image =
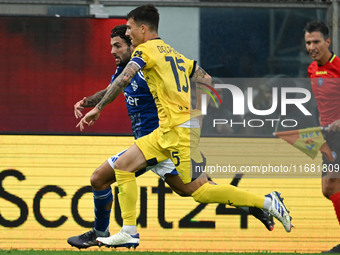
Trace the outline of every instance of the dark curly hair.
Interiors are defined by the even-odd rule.
[[[118,25],[111,30],[111,38],[115,38],[114,37],[118,36],[124,40],[129,47],[131,44],[131,39],[127,36],[125,35],[127,28],[128,27],[124,24],[125,25]]]

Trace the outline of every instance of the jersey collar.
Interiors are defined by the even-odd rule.
[[[332,63],[332,62],[336,56],[332,51],[332,56],[330,57],[329,62]]]

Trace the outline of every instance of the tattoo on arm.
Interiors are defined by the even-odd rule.
[[[115,100],[115,99],[123,90],[129,83],[131,80],[137,73],[140,69],[138,65],[133,62],[129,62],[122,72],[113,82],[107,89],[107,91],[101,100],[96,106],[99,110],[101,110],[108,104]]]
[[[103,90],[102,90],[93,95],[88,97],[89,98],[86,98],[84,102],[83,107],[94,107],[98,104],[105,94],[107,90],[107,89]]]
[[[197,68],[194,73],[192,77],[193,82],[194,81],[198,81],[204,78],[206,78],[207,73],[204,69],[199,66],[197,66]]]
[[[211,78],[209,74],[202,68],[199,66],[198,65],[192,77],[192,81],[196,83],[196,98],[197,98],[196,102],[195,109],[201,109],[201,94],[204,92],[198,88],[200,88],[205,87],[202,85],[211,85]]]

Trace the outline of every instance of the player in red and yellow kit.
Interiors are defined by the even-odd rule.
[[[339,169],[340,163],[340,58],[335,55],[329,48],[331,41],[329,35],[327,26],[319,21],[315,20],[308,23],[304,29],[306,49],[314,61],[308,66],[308,74],[311,79],[312,90],[317,102],[321,125],[324,126],[329,126],[328,132],[324,134],[327,142],[332,152],[334,162],[330,162],[326,157],[322,157],[324,166],[328,167],[329,171],[324,173],[322,177],[322,191],[324,196],[332,201],[339,222],[340,224],[340,177],[339,172],[334,170]],[[340,253],[340,244],[326,252],[329,253]]]
[[[131,243],[139,243],[136,226],[136,213],[137,187],[134,173],[140,169],[155,164],[169,157],[174,163],[178,172],[184,183],[189,183],[191,179],[191,158],[200,159],[198,144],[200,130],[198,116],[199,112],[191,107],[190,92],[191,94],[190,77],[194,82],[205,83],[210,83],[211,77],[192,60],[187,59],[161,40],[158,36],[158,30],[159,16],[158,11],[153,5],[149,4],[138,7],[127,15],[127,34],[131,39],[132,45],[136,47],[132,58],[123,71],[107,89],[106,93],[96,107],[86,114],[78,124],[82,131],[85,124],[92,126],[98,118],[102,109],[116,98],[138,71],[142,70],[156,104],[159,120],[159,127],[149,134],[138,139],[114,164],[116,180],[119,188],[119,200],[123,221],[122,231],[108,238],[96,238],[99,242],[112,247],[130,246]],[[291,218],[278,192],[273,192],[265,196],[246,191],[230,185],[222,184],[218,185],[210,184],[205,175],[190,184],[194,185],[192,196],[199,203],[220,203],[241,206],[257,207],[266,210],[281,222],[287,232],[291,232]],[[199,109],[198,104],[195,109]]]

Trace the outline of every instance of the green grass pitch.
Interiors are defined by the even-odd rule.
[[[234,254],[243,255],[262,255],[266,254],[275,255],[292,255],[290,254],[299,255],[307,254],[310,255],[314,255],[311,253],[274,253],[263,251],[264,252],[245,253],[247,252],[233,253],[228,253],[196,252],[141,252],[130,250],[132,251],[117,251],[113,249],[110,251],[82,251],[84,250],[78,251],[65,251],[43,250],[0,250],[0,255],[58,255],[101,255],[111,253],[119,253],[119,255],[230,255]]]

